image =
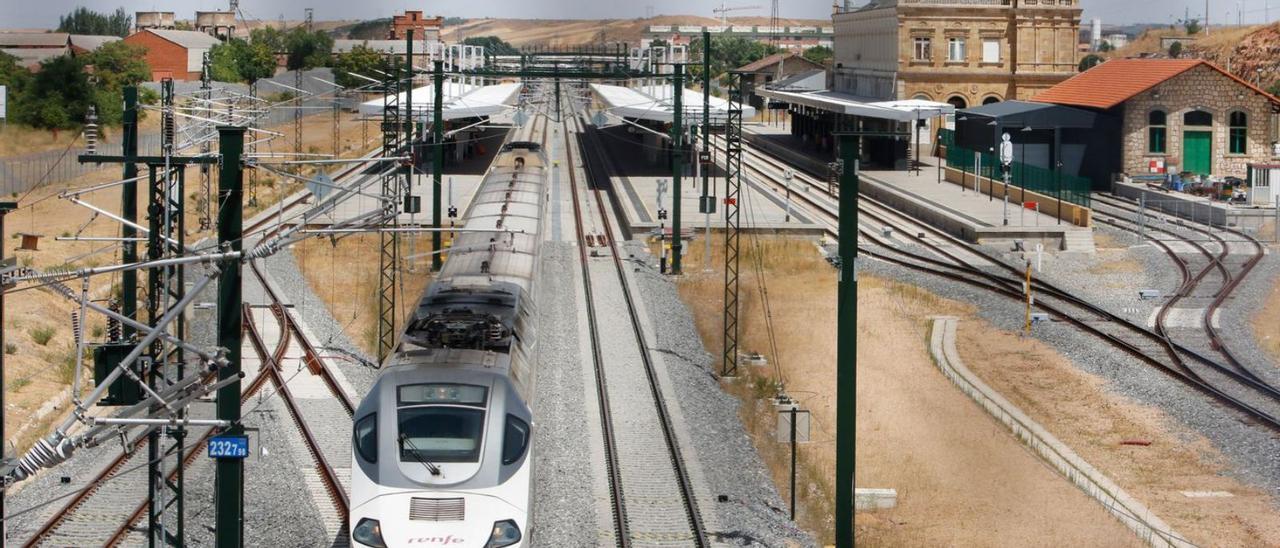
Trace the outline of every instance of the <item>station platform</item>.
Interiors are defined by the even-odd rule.
[[[915,171],[868,168],[860,172],[863,192],[896,209],[973,243],[1010,243],[1020,240],[1029,248],[1040,242],[1048,250],[1092,253],[1095,249],[1092,230],[1059,220],[1053,215],[1020,208],[1016,201],[1008,206],[1009,224],[1004,225],[1005,205],[999,194],[993,199],[987,195],[945,180],[945,161],[920,153],[917,163],[920,169]],[[743,126],[747,140],[753,147],[785,160],[792,165],[817,177],[825,177],[827,172],[826,160],[820,156],[821,144],[804,142],[792,135],[786,125],[751,124]],[[927,152],[930,147],[922,132],[920,150]],[[1010,197],[1019,197],[1016,188]]]
[[[1006,205],[1000,196],[993,197],[941,179],[939,158],[920,158],[921,169],[917,171],[893,170],[867,170],[860,173],[862,191],[881,202],[968,241],[983,244],[997,244],[1023,241],[1028,248],[1039,242],[1047,250],[1092,253],[1096,251],[1091,228],[1077,226],[1068,221],[1061,221],[1054,216],[1020,207],[1016,201]],[[1015,189],[1011,195],[1018,196]]]
[[[665,227],[670,230],[671,218],[674,214],[673,201],[674,190],[664,152],[659,151],[657,140],[645,135],[632,135],[622,128],[610,128],[600,131],[600,141],[614,174],[610,180],[625,223],[634,238]],[[786,199],[760,187],[758,182],[744,181],[739,206],[741,215],[740,230],[820,237],[826,234],[826,228],[797,206],[792,211],[788,223]],[[701,178],[690,171],[683,178],[679,195],[682,211],[683,230],[695,239],[698,232],[707,226],[707,216],[699,211],[699,199],[701,195]],[[711,175],[717,198],[716,211],[709,216],[712,231],[724,228],[723,209],[724,173],[716,168]],[[663,207],[669,212],[668,220],[658,220],[658,189],[660,180],[668,182]]]

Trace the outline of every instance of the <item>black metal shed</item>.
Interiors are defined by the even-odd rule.
[[[1121,171],[1122,155],[1121,120],[1107,113],[1053,104],[1018,101],[1006,101],[957,111],[955,143],[966,149],[991,153],[998,151],[1002,133],[1008,133],[1014,145],[1014,161],[1047,169],[1059,168],[1066,174],[1089,178],[1094,190],[1108,190],[1114,174]]]

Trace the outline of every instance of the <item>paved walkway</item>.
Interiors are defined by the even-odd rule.
[[[940,179],[939,159],[924,157],[919,161],[924,165],[920,171],[897,171],[879,170],[863,171],[863,176],[907,192],[936,208],[945,210],[969,220],[977,225],[987,227],[999,227],[1004,225],[1005,205],[1001,198],[992,199],[986,195],[975,192],[972,184],[972,175],[967,190],[958,185]],[[1051,215],[1021,210],[1016,202],[1011,200],[1008,206],[1009,227],[1024,227],[1048,229],[1059,225],[1058,219]],[[1015,189],[1010,196],[1015,200],[1020,196]],[[1073,226],[1068,222],[1062,222],[1063,227]]]

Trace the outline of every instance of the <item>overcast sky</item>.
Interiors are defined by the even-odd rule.
[[[566,18],[621,18],[644,17],[648,6],[652,6],[654,14],[687,14],[713,16],[712,8],[721,4],[719,0],[440,0],[408,2],[401,0],[241,0],[241,10],[251,19],[301,19],[304,7],[315,8],[315,19],[369,19],[389,16],[407,9],[422,9],[433,15],[470,17]],[[101,11],[110,11],[121,5],[129,12],[157,9],[176,12],[179,18],[191,18],[195,10],[226,9],[227,0],[95,0],[91,1],[51,0],[32,2],[21,0],[0,0],[0,27],[55,27],[59,16],[80,5]],[[1202,18],[1205,10],[1205,0],[1083,0],[1086,20],[1099,16],[1107,24],[1141,22],[1167,23],[1183,17],[1184,9],[1189,7],[1194,18]],[[1242,5],[1246,22],[1262,22],[1266,3],[1273,4],[1272,19],[1280,18],[1280,0],[1209,0],[1210,23],[1223,22],[1229,10],[1232,24],[1237,20],[1237,5]],[[831,0],[781,0],[781,16],[800,18],[829,18]],[[727,5],[769,5],[769,0],[725,0]],[[741,15],[768,15],[767,9],[734,12]],[[864,4],[866,0],[854,0],[854,5]]]

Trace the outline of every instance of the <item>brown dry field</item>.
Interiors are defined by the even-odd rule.
[[[1206,545],[1278,545],[1273,503],[1262,492],[1222,477],[1222,457],[1201,438],[1188,443],[1189,435],[1158,411],[1107,392],[1101,380],[1079,371],[1048,345],[998,330],[973,315],[973,308],[891,280],[862,275],[859,286],[859,344],[857,485],[898,489],[900,505],[894,510],[859,514],[854,518],[860,546],[980,545],[985,546],[1059,545],[1136,546],[1142,543],[1098,505],[1042,463],[939,373],[927,353],[928,318],[942,314],[962,317],[958,345],[968,366],[1191,539]],[[807,242],[764,240],[765,269],[780,357],[788,391],[813,412],[815,443],[802,448],[801,525],[830,543],[833,466],[835,273]],[[774,443],[772,409],[754,399],[771,396],[768,371],[754,371],[724,386],[743,399],[742,418],[772,472],[780,493],[786,498],[789,460],[785,445]],[[700,273],[701,245],[693,245],[680,292],[694,313],[708,349],[720,347],[722,275]],[[748,249],[743,254],[742,350],[768,353],[759,296],[749,264],[756,251]],[[1225,490],[1236,495],[1227,499],[1189,499],[1179,490]],[[1150,447],[1118,446],[1118,440],[1133,437],[1153,441]]]
[[[300,267],[312,290],[325,304],[350,341],[370,356],[376,355],[377,333],[380,247],[378,235],[356,235],[339,240],[334,244],[327,238],[309,239],[294,246],[293,251]],[[396,300],[397,308],[397,329],[403,326],[403,321],[412,310],[430,279],[430,257],[423,257],[401,264]],[[415,254],[430,251],[431,235],[404,235],[400,243],[400,257],[409,257],[411,246]]]
[[[1090,273],[1100,275],[1135,274],[1143,272],[1144,268],[1142,264],[1127,255],[1127,247],[1115,241],[1114,238],[1104,233],[1095,232],[1095,244],[1097,257],[1103,260],[1089,268]],[[1123,287],[1124,281],[1112,276],[1108,283],[1108,287]]]
[[[63,130],[55,131],[32,128],[15,124],[0,125],[0,158],[54,150],[62,151],[80,138],[80,130]],[[138,124],[143,132],[155,132],[159,125],[159,116],[147,111],[139,111],[143,114]],[[100,141],[106,143],[116,143],[121,135],[119,127],[100,128]],[[68,154],[75,153],[85,145],[81,140]]]
[[[69,314],[76,308],[72,302],[42,290],[30,289],[7,294],[4,329],[6,346],[11,345],[13,352],[5,354],[6,431],[20,453],[30,446],[67,409],[60,409],[37,422],[32,422],[32,414],[47,401],[65,392],[74,373],[74,353]],[[118,224],[104,217],[97,218],[80,232],[80,228],[93,215],[88,210],[56,197],[62,191],[120,179],[121,167],[112,165],[59,185],[39,188],[27,195],[19,194],[19,209],[6,216],[4,233],[0,241],[7,255],[17,255],[20,263],[42,270],[62,266],[78,267],[97,266],[119,262],[119,253],[111,242],[56,242],[54,237],[79,233],[84,236],[119,236]],[[320,115],[304,124],[304,147],[325,153],[332,152],[331,117]],[[213,233],[199,231],[196,197],[199,176],[197,168],[189,168],[186,175],[187,242],[192,243]],[[116,187],[86,195],[82,199],[109,211],[120,212],[120,189]],[[274,177],[262,176],[260,180],[260,208],[296,185],[277,185]],[[342,136],[348,156],[360,146],[360,124],[345,113]],[[106,299],[118,277],[100,276],[91,281],[91,299]],[[89,341],[102,340],[101,329],[105,329],[105,318],[91,312],[86,327],[86,336]],[[42,234],[38,251],[17,251],[17,233]],[[140,222],[145,225],[146,182],[138,186]],[[270,146],[259,149],[293,150],[291,139],[280,138]],[[36,336],[40,330],[49,330],[51,335],[44,345],[37,343]],[[90,362],[85,360],[86,374],[92,384]],[[292,125],[273,129],[292,134]],[[25,425],[29,425],[21,435],[14,436]],[[139,244],[139,254],[143,253],[146,244]],[[78,290],[78,282],[67,284]]]
[[[444,40],[452,40],[466,37],[495,35],[517,47],[528,45],[551,45],[574,46],[605,42],[625,42],[635,45],[639,44],[643,34],[650,25],[720,25],[719,19],[692,15],[660,15],[647,19],[570,20],[516,19],[489,18],[467,20],[463,25],[445,27],[443,35]],[[814,20],[781,18],[779,25],[784,26],[831,26],[831,20]],[[729,17],[729,24],[748,25],[769,25],[769,17]],[[637,4],[636,9],[640,12],[641,5]]]
[[[1252,333],[1261,347],[1270,354],[1277,364],[1280,364],[1280,332],[1275,328],[1280,322],[1280,283],[1276,283],[1267,297],[1264,305],[1256,312],[1251,320]]]

